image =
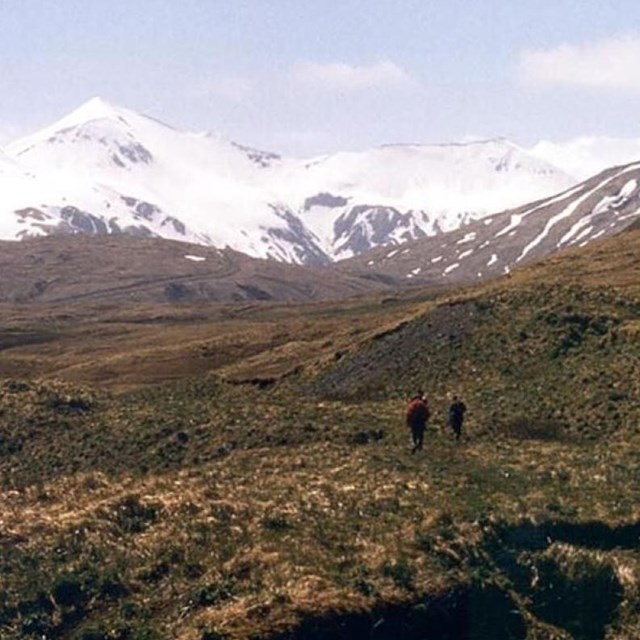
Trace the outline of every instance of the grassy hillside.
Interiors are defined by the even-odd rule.
[[[640,294],[639,231],[560,257],[498,282],[433,298],[427,293],[302,307],[267,305],[220,307],[101,309],[85,307],[51,308],[35,319],[5,307],[0,395],[0,638],[216,640],[222,638],[395,638],[435,639],[630,640],[640,637],[640,425],[638,407]],[[434,414],[423,453],[411,456],[402,414],[406,398],[419,386],[427,389]],[[445,411],[450,393],[458,392],[470,406],[464,441],[455,444],[445,426]]]
[[[472,410],[474,428],[497,435],[506,433],[511,429],[528,429],[553,436],[576,435],[593,438],[602,433],[635,430],[640,423],[640,406],[637,401],[640,390],[640,342],[637,338],[640,299],[622,297],[617,291],[595,290],[573,285],[532,283],[515,291],[497,291],[450,301],[436,307],[415,320],[379,337],[352,357],[346,358],[314,382],[313,387],[322,394],[333,398],[348,399],[393,396],[399,398],[410,389],[426,388],[437,410],[446,408],[448,394],[455,392],[465,397]]]
[[[381,332],[371,342],[315,379],[312,387],[323,396],[346,399],[362,397],[403,397],[411,389],[423,388],[429,391],[437,410],[447,405],[447,394],[458,393],[469,400],[476,428],[499,435],[507,430],[524,428],[556,435],[595,437],[600,433],[635,431],[640,423],[639,403],[640,385],[640,286],[639,233],[630,232],[611,242],[600,243],[589,250],[568,253],[490,285],[447,296],[412,321],[399,324],[394,330]]]
[[[121,234],[86,236],[72,234],[27,239],[20,242],[0,240],[0,303],[27,305],[42,303],[119,305],[125,307],[135,304],[183,304],[201,302],[226,302],[259,300],[302,301],[341,298],[387,288],[394,280],[390,277],[351,276],[333,268],[307,267],[253,258],[230,249],[223,250],[158,238],[142,238]]]

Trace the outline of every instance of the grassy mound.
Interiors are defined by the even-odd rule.
[[[599,437],[621,431],[636,430],[640,422],[640,406],[636,400],[640,391],[640,344],[636,332],[637,319],[640,315],[640,301],[604,290],[535,284],[515,291],[496,291],[444,303],[392,331],[381,334],[366,347],[345,358],[313,381],[312,389],[322,397],[345,400],[392,397],[399,399],[418,388],[426,389],[436,411],[435,421],[446,422],[447,399],[454,393],[463,396],[469,407],[474,431],[521,438]]]

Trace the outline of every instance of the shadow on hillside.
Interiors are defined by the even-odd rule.
[[[603,640],[608,626],[615,624],[625,592],[612,563],[593,550],[636,549],[640,547],[640,522],[611,527],[601,522],[578,523],[550,521],[539,524],[498,525],[488,533],[483,545],[488,569],[491,564],[501,577],[499,587],[488,583],[474,582],[441,594],[406,604],[380,605],[372,611],[307,618],[297,629],[274,637],[278,640],[424,640],[523,640],[527,635],[532,616],[540,622],[562,630],[577,640]],[[560,541],[568,546],[566,555],[551,553]]]
[[[408,605],[397,605],[381,606],[370,612],[312,618],[307,619],[302,625],[293,631],[277,636],[276,640],[389,640],[400,638],[404,640],[475,640],[514,640],[526,637],[526,624],[512,599],[504,592],[496,587],[479,585],[472,585],[453,590],[442,595]]]
[[[539,524],[528,522],[513,526],[503,526],[498,528],[497,533],[501,546],[508,548],[533,551],[547,549],[553,542],[561,542],[589,549],[608,551],[616,548],[629,549],[640,549],[640,522],[611,526],[599,521],[593,521],[582,523],[555,521],[547,521]]]
[[[624,588],[620,581],[614,564],[603,552],[619,549],[632,550],[640,548],[640,521],[613,526],[597,521],[580,523],[557,521],[548,521],[540,523],[524,522],[517,525],[499,525],[485,541],[486,551],[500,573],[508,578],[516,591],[529,602],[528,608],[538,619],[565,630],[578,640],[603,640],[607,627],[616,621],[619,608],[624,598]]]
[[[0,331],[0,351],[18,347],[42,344],[55,340],[55,334],[44,331],[30,331],[8,330]]]

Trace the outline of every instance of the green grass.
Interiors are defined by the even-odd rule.
[[[101,640],[251,638],[393,637],[399,624],[407,638],[630,640],[640,637],[640,482],[639,347],[640,279],[613,271],[597,249],[579,270],[575,257],[523,272],[507,280],[434,300],[416,294],[384,305],[373,299],[307,307],[184,309],[147,325],[140,321],[150,310],[129,310],[122,324],[76,308],[67,321],[57,316],[47,342],[15,341],[21,327],[31,336],[35,328],[14,315],[5,367],[34,374],[5,376],[0,393],[0,637]],[[412,456],[402,413],[408,396],[418,387],[427,389],[433,413],[422,452]],[[455,391],[469,406],[463,441],[456,444],[446,425],[446,407]],[[95,380],[105,367],[114,372],[101,387]],[[74,341],[87,328],[87,342]]]
[[[251,406],[242,403],[245,389],[210,378],[120,397],[92,397],[90,411],[62,415],[68,440],[51,448],[51,422],[42,417],[61,410],[47,385],[37,387],[40,409],[16,402],[46,433],[35,433],[20,451],[3,459],[3,532],[12,551],[3,561],[3,623],[7,637],[78,637],[88,629],[107,637],[201,637],[206,630],[234,638],[261,636],[301,624],[310,616],[337,615],[391,603],[414,603],[470,585],[495,585],[520,602],[524,612],[542,624],[559,625],[545,606],[525,604],[532,595],[513,577],[521,571],[501,564],[491,540],[532,523],[607,523],[612,526],[639,522],[637,484],[640,474],[639,440],[569,441],[482,437],[455,444],[448,433],[432,428],[423,453],[412,457],[399,406],[391,402],[338,403],[297,396],[298,387],[288,383],[267,391],[251,392]],[[638,569],[637,548],[584,550],[599,557],[607,576]],[[537,549],[511,552],[517,566],[547,567],[545,558],[572,543],[561,540]],[[384,431],[381,439],[358,445],[354,436],[371,429]],[[571,568],[558,555],[553,570],[571,576]],[[625,604],[630,591],[620,586],[610,598]],[[621,603],[607,612],[606,624],[617,624]],[[65,398],[86,397],[86,391],[66,389]],[[29,383],[11,396],[34,394]]]

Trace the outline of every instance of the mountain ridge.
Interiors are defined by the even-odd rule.
[[[355,275],[314,267],[253,258],[229,248],[220,249],[159,238],[131,237],[125,234],[110,235],[41,237],[26,240],[21,243],[0,241],[0,270],[3,276],[0,286],[0,302],[16,306],[39,304],[67,305],[92,303],[107,304],[151,304],[222,303],[256,301],[299,302],[343,298],[387,289],[394,281],[389,279]]]
[[[484,215],[557,191],[576,181],[506,140],[497,138],[476,143],[427,145],[388,145],[361,152],[344,152],[303,160],[289,159],[230,141],[218,134],[184,132],[150,117],[94,98],[50,126],[4,147],[5,155],[32,176],[30,186],[17,189],[10,203],[0,199],[0,238],[9,239],[56,233],[120,232],[158,236],[222,248],[228,246],[253,256],[303,264],[322,264],[356,255],[382,244],[397,244],[412,238],[437,234]],[[335,199],[332,206],[306,204],[324,193]],[[39,220],[16,218],[16,211],[37,210]]]
[[[335,264],[297,265],[281,261],[252,258],[245,253],[162,238],[146,237],[143,227],[123,234],[115,227],[110,235],[99,217],[86,217],[73,221],[78,212],[67,206],[61,213],[72,224],[96,227],[95,237],[62,236],[28,239],[24,243],[0,242],[0,264],[4,277],[0,287],[0,302],[70,302],[84,298],[105,301],[185,303],[197,301],[224,302],[247,300],[298,301],[340,299],[355,295],[419,285],[440,289],[508,275],[516,268],[562,250],[620,233],[640,221],[640,162],[608,170],[557,195],[478,220],[453,231],[402,242],[399,246],[377,248]],[[344,206],[344,200],[321,193],[306,203],[311,211],[316,204]],[[126,199],[143,220],[156,214],[143,202]],[[39,211],[32,209],[18,210],[20,216],[38,221]],[[348,233],[359,221],[346,220],[346,241],[354,241]],[[353,207],[350,216],[367,215],[368,209]],[[294,220],[290,224],[300,235],[306,230]],[[222,263],[232,267],[219,270]],[[171,221],[178,229],[181,221]],[[400,218],[407,214],[393,213]]]
[[[415,240],[400,247],[379,248],[361,256],[339,263],[338,267],[353,275],[367,273],[417,283],[460,284],[507,274],[516,267],[537,260],[562,249],[585,245],[591,241],[617,234],[637,222],[640,216],[640,163],[636,163],[611,168],[559,194],[513,209],[492,215],[440,236]]]

